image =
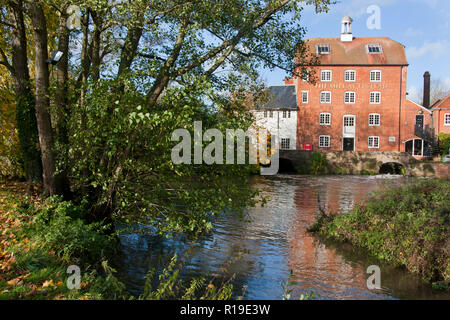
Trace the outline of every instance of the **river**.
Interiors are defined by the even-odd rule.
[[[430,286],[417,277],[402,269],[387,265],[348,244],[342,244],[326,241],[307,232],[307,228],[314,222],[319,206],[333,212],[347,212],[370,193],[385,185],[399,185],[416,181],[416,179],[397,176],[311,176],[280,175],[271,177],[255,177],[252,183],[271,199],[264,207],[248,208],[243,219],[231,214],[224,214],[217,221],[214,232],[194,242],[181,237],[174,239],[165,239],[151,235],[125,234],[121,236],[122,251],[119,272],[119,276],[134,294],[142,293],[146,272],[155,266],[160,271],[175,253],[186,260],[181,277],[186,280],[202,275],[208,277],[227,278],[234,274],[233,284],[235,297],[243,295],[243,299],[282,299],[284,285],[288,279],[294,283],[289,287],[294,298],[306,293],[314,292],[317,299],[450,299],[450,294],[433,292]],[[366,271],[369,265],[378,265],[381,270],[381,290],[368,290],[366,282],[369,275]],[[227,270],[222,269],[228,265]]]

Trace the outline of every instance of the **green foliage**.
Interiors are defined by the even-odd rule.
[[[344,240],[365,248],[372,254],[381,259],[397,265],[404,265],[408,270],[421,275],[426,281],[450,281],[450,257],[448,249],[450,242],[448,235],[450,231],[450,182],[443,180],[431,180],[399,188],[388,188],[376,193],[364,204],[356,206],[350,213],[325,219],[320,214],[312,231],[340,240]]]
[[[8,86],[2,82],[6,81],[6,77],[0,80],[0,176],[21,177],[24,175],[22,157],[19,140],[18,132],[16,126],[16,114],[15,105],[13,101],[12,90],[7,87]],[[0,77],[4,76],[0,69]]]
[[[115,270],[109,266],[106,256],[114,252],[114,239],[103,233],[98,223],[90,224],[86,223],[80,218],[84,209],[69,202],[63,202],[57,197],[49,198],[45,205],[36,205],[26,198],[20,201],[13,196],[7,196],[1,191],[1,203],[7,205],[2,208],[10,208],[7,214],[9,218],[16,222],[11,225],[19,227],[14,230],[8,226],[4,226],[5,235],[9,234],[11,238],[2,242],[8,244],[1,251],[5,250],[14,259],[2,260],[6,268],[2,272],[2,277],[0,281],[0,299],[126,299],[131,296],[126,292],[125,287],[114,275]],[[69,265],[76,265],[80,267],[81,273],[81,289],[69,289],[66,285],[68,275],[66,271]]]
[[[95,264],[105,258],[106,254],[111,251],[112,238],[104,234],[105,226],[98,222],[87,224],[82,220],[86,208],[76,206],[69,202],[63,201],[58,197],[52,197],[47,200],[48,207],[35,215],[33,227],[35,230],[34,240],[38,242],[43,249],[55,251],[60,258],[66,263],[71,264]]]
[[[313,152],[311,160],[311,174],[315,175],[326,174],[327,172],[327,166],[326,155],[321,153],[322,152]]]
[[[228,281],[222,283],[217,288],[211,280],[206,286],[206,279],[203,277],[192,279],[188,286],[184,285],[183,281],[179,278],[182,267],[182,263],[177,266],[177,255],[174,255],[168,265],[159,275],[155,280],[155,269],[150,270],[147,275],[143,295],[139,298],[143,299],[154,300],[178,299],[185,300],[229,300],[232,296],[233,285],[229,283],[233,278],[232,276]],[[156,286],[152,284],[156,282]]]
[[[113,217],[118,221],[130,224],[134,222],[154,225],[162,235],[169,235],[173,232],[185,232],[196,234],[211,230],[214,217],[220,212],[227,210],[240,210],[246,205],[251,205],[255,191],[251,190],[247,180],[254,166],[244,165],[194,165],[188,164],[174,165],[171,159],[172,148],[179,142],[170,140],[174,129],[184,128],[191,132],[192,138],[194,121],[202,121],[204,131],[208,128],[216,128],[225,133],[225,129],[246,129],[250,124],[250,116],[240,102],[222,102],[220,112],[212,112],[202,99],[200,92],[212,94],[208,80],[198,83],[195,87],[183,88],[175,87],[168,89],[158,105],[154,109],[145,111],[143,106],[144,98],[138,91],[126,87],[124,93],[119,96],[109,88],[132,84],[128,81],[120,82],[105,80],[97,83],[87,99],[85,108],[78,108],[73,116],[78,120],[71,122],[69,152],[71,173],[74,189],[80,191],[83,186],[89,186],[89,195],[93,201],[93,210],[110,205],[113,211]],[[121,174],[116,176],[117,168],[121,168]]]
[[[450,134],[440,133],[438,138],[439,140],[439,145],[440,153],[441,155],[445,155],[449,154],[450,150]]]
[[[292,279],[294,275],[293,270],[290,270],[289,276],[286,282],[282,283],[281,286],[282,286],[283,292],[282,300],[289,300],[294,299],[296,298],[292,296],[293,291],[292,287],[297,285],[298,283]],[[312,290],[309,294],[302,294],[296,299],[301,300],[310,300],[320,296],[319,294],[315,294]]]

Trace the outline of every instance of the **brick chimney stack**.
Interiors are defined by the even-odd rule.
[[[423,107],[429,109],[430,105],[430,74],[427,70],[424,75],[424,82],[423,101]]]

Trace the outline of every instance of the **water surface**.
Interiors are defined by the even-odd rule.
[[[394,176],[305,176],[281,175],[272,177],[255,177],[253,185],[262,191],[262,195],[271,197],[264,207],[248,208],[244,219],[226,213],[218,219],[214,232],[195,242],[179,237],[175,241],[147,235],[130,234],[121,236],[122,254],[120,265],[120,275],[130,291],[138,295],[143,291],[144,278],[148,270],[155,267],[160,271],[175,253],[186,260],[182,277],[187,280],[200,275],[222,279],[234,274],[235,297],[244,294],[244,299],[281,299],[283,295],[283,286],[292,271],[291,281],[297,283],[291,287],[293,297],[312,291],[319,295],[318,299],[450,299],[450,294],[436,293],[419,278],[402,269],[386,265],[348,244],[340,244],[324,240],[307,232],[307,228],[313,224],[319,207],[337,213],[350,211],[355,203],[362,201],[371,192],[386,185],[399,185],[416,182],[417,179]],[[380,266],[382,290],[368,290],[366,268],[374,264]]]

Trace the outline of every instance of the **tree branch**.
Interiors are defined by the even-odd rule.
[[[1,61],[0,59],[0,64],[5,66],[11,73],[12,74],[14,74],[14,69],[12,65],[10,64],[6,55],[2,48],[0,48],[0,55],[1,55],[3,59]]]
[[[234,37],[228,40],[223,41],[221,45],[211,50],[196,61],[195,61],[186,67],[180,68],[174,72],[173,76],[178,76],[183,74],[199,66],[205,62],[215,57],[221,52],[231,46],[234,47],[238,44],[241,39],[246,36],[252,31],[259,28],[265,24],[271,19],[272,15],[282,8],[288,4],[292,0],[279,0],[277,6],[270,2],[262,11],[262,16],[247,30],[244,28],[239,31]],[[222,59],[222,64],[226,57]],[[220,66],[220,63],[216,68]]]

